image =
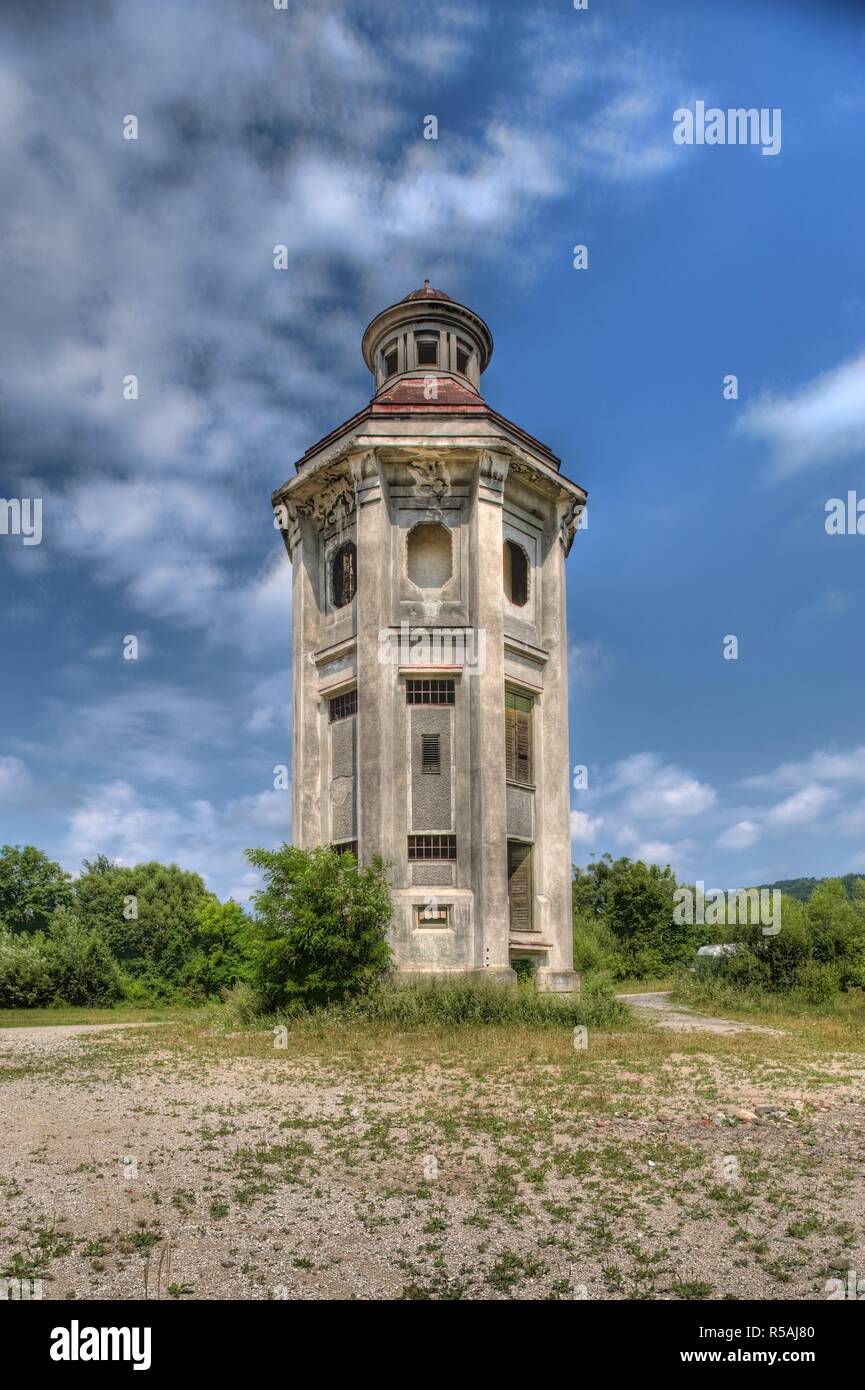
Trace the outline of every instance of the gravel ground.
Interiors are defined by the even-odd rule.
[[[826,1281],[865,1268],[863,1057],[839,1054],[803,1061],[772,1054],[775,1038],[719,1040],[665,1035],[659,1052],[635,1042],[580,1055],[535,1036],[520,1064],[495,1063],[454,1046],[439,1060],[411,1042],[377,1052],[310,1045],[278,1052],[266,1035],[199,1036],[191,1046],[176,1031],[71,1027],[0,1031],[0,1084],[5,1133],[0,1160],[0,1271],[41,1280],[42,1298],[346,1299],[441,1298],[826,1298]]]

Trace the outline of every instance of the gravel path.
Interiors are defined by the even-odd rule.
[[[622,994],[616,996],[632,1007],[639,1016],[656,1023],[659,1027],[677,1031],[698,1031],[716,1034],[730,1034],[748,1032],[779,1036],[783,1035],[783,1030],[742,1022],[698,1015],[685,1007],[673,1008],[669,991]]]

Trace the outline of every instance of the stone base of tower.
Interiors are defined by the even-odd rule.
[[[480,980],[506,986],[514,986],[517,982],[517,974],[511,967],[461,968],[448,968],[434,970],[402,966],[396,969],[392,982],[399,987],[415,983],[435,984],[456,981]]]
[[[581,975],[573,970],[558,970],[548,967],[540,967],[536,973],[535,979],[538,990],[542,992],[573,993],[578,999],[581,992]]]

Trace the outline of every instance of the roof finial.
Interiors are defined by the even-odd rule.
[[[430,283],[429,279],[425,279],[424,282],[424,286],[425,290],[430,288]]]

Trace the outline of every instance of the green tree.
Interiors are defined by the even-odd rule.
[[[819,881],[805,907],[811,935],[813,960],[837,967],[841,987],[865,986],[865,880],[860,878],[853,883],[851,896],[843,879],[828,879]]]
[[[239,904],[232,900],[222,904],[214,895],[201,900],[195,910],[195,949],[183,968],[183,980],[187,989],[205,996],[215,994],[242,981],[248,981],[251,974],[252,922]]]
[[[353,856],[324,847],[307,852],[285,844],[276,851],[257,849],[246,851],[251,864],[262,871],[266,887],[255,895],[256,929],[254,981],[265,1008],[277,1008],[295,1003],[326,1004],[373,988],[390,968],[392,958],[386,935],[393,909],[381,859],[361,869]]]
[[[49,928],[47,943],[53,967],[55,995],[65,1003],[72,1005],[107,1006],[117,1002],[123,995],[122,979],[120,971],[106,944],[97,932],[87,930],[75,912],[68,908],[61,908],[54,913]]]
[[[699,928],[674,922],[674,894],[678,885],[673,870],[622,857],[615,860],[607,853],[584,869],[575,866],[572,888],[575,934],[575,953],[584,969],[606,963],[619,977],[629,974],[664,974],[689,958],[698,942]]]
[[[182,983],[184,970],[197,948],[198,908],[211,897],[200,875],[154,861],[132,867],[106,866],[103,857],[91,864],[84,863],[84,871],[76,884],[75,907],[85,929],[97,932],[128,976],[148,981],[157,992],[177,987]]]
[[[37,848],[5,845],[0,852],[0,925],[13,934],[45,930],[55,908],[68,904],[72,897],[69,875]]]

